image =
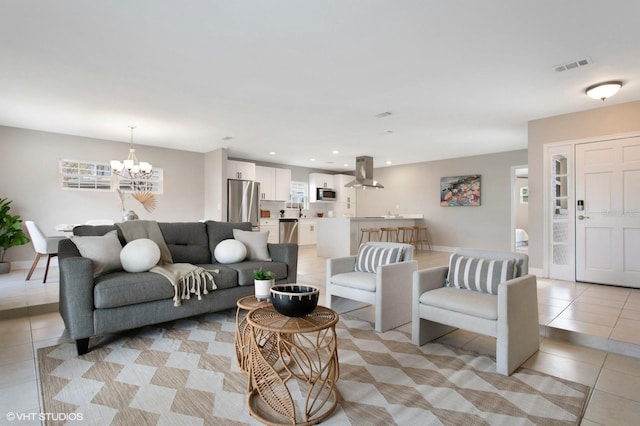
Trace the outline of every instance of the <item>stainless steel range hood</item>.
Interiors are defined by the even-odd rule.
[[[368,187],[379,188],[385,188],[380,183],[373,179],[373,157],[367,156],[361,156],[356,158],[355,179],[344,186],[346,187],[360,188],[364,189]]]

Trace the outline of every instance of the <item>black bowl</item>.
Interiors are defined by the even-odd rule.
[[[319,288],[310,285],[288,284],[274,285],[270,290],[272,303],[277,312],[283,315],[291,317],[301,317],[309,314],[315,310],[318,302],[319,292]]]

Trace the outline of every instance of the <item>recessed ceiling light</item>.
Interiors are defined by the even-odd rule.
[[[311,163],[312,162],[316,161],[316,159],[314,158],[310,158]]]
[[[339,152],[338,150],[334,150],[333,149],[332,154],[336,155],[340,153]]]
[[[270,150],[269,155],[276,155],[276,152],[272,151],[271,152]]]
[[[386,161],[387,166],[388,165],[391,165],[392,163],[392,161]]]
[[[344,163],[343,166],[345,167],[349,167],[349,164],[348,163]]]

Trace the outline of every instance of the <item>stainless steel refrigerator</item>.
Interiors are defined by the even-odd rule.
[[[228,179],[228,191],[227,210],[229,222],[251,222],[253,229],[258,231],[259,227],[259,198],[260,194],[258,182],[243,180]]]

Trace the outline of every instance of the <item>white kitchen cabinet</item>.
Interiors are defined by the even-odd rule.
[[[276,200],[280,200],[289,201],[291,196],[291,170],[287,169],[275,168],[275,194]]]
[[[353,176],[340,174],[334,176],[334,180],[337,199],[334,205],[334,211],[335,217],[352,217],[357,216],[356,211],[356,200],[357,190],[354,188],[346,188],[345,185],[355,179]]]
[[[339,174],[334,176],[334,180],[336,193],[337,197],[336,201],[342,203],[355,203],[356,199],[356,189],[352,187],[348,188],[344,186],[354,180],[354,176]]]
[[[260,230],[261,232],[265,231],[269,231],[268,239],[268,243],[279,243],[279,220],[274,218],[260,218]]]
[[[310,183],[320,188],[325,188],[334,189],[334,176],[332,175],[320,173],[312,173],[309,175],[310,179]]]
[[[255,169],[256,181],[260,183],[260,200],[269,200],[288,201],[290,196],[291,170],[261,166],[256,166]]]
[[[317,242],[316,226],[317,222],[315,219],[299,219],[299,245],[315,245]]]
[[[254,163],[231,160],[227,160],[227,179],[236,179],[249,180],[254,181],[256,177],[256,166]]]
[[[334,176],[332,175],[320,173],[309,173],[309,198],[310,202],[317,202],[317,188],[325,188],[334,189]]]

